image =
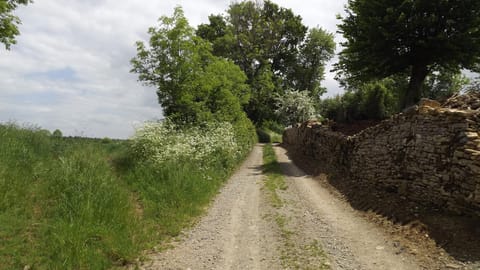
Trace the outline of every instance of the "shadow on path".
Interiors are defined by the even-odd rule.
[[[395,224],[388,229],[391,234],[401,234],[420,245],[427,245],[429,238],[434,240],[437,246],[442,248],[455,259],[462,262],[476,262],[480,264],[480,218],[456,215],[428,205],[423,205],[410,201],[398,194],[393,190],[380,189],[374,186],[356,182],[340,172],[333,172],[319,161],[314,160],[294,150],[284,146],[279,146],[287,149],[287,155],[301,169],[321,182],[328,183],[332,192],[340,194],[354,209],[364,212],[367,217],[377,223],[384,223],[385,218]]]

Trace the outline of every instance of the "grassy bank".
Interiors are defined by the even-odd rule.
[[[56,138],[37,128],[23,128],[13,125],[0,125],[0,269],[23,269],[28,266],[32,269],[104,269],[127,264],[139,256],[140,252],[164,240],[176,235],[196,217],[200,214],[221,185],[246,153],[240,153],[234,157],[218,152],[209,153],[209,159],[200,166],[197,162],[183,160],[152,162],[135,154],[130,141],[84,139],[80,138]]]

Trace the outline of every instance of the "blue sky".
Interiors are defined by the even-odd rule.
[[[210,0],[172,1],[126,0],[119,1],[109,0],[47,0],[37,0],[27,7],[21,7],[15,12],[22,20],[18,42],[8,52],[0,46],[0,122],[12,121],[35,124],[49,130],[60,129],[65,135],[99,137],[126,138],[132,135],[135,127],[148,120],[162,118],[161,108],[158,104],[155,89],[142,86],[137,80],[136,75],[129,73],[130,67],[129,61],[135,54],[134,43],[138,40],[147,40],[147,28],[156,25],[158,18],[163,15],[171,15],[175,6],[182,5],[191,25],[195,26],[208,20],[208,14],[224,12],[232,1]],[[319,26],[331,32],[336,32],[336,14],[342,13],[347,0],[311,0],[305,1],[279,0],[274,2],[284,7],[290,8],[297,14],[302,16],[305,24],[312,27]],[[324,84],[329,90],[328,95],[334,95],[340,91],[338,84],[333,79],[334,74],[328,73]]]

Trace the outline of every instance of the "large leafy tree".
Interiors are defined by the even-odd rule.
[[[414,104],[420,99],[425,78],[433,71],[440,70],[477,69],[480,62],[480,1],[474,0],[349,0],[346,10],[347,13],[339,27],[346,40],[343,44],[345,48],[340,54],[340,60],[336,67],[342,76],[350,77],[362,81],[382,78],[401,73],[409,72],[409,84],[403,100],[403,107]]]
[[[245,109],[250,118],[257,123],[275,117],[275,106],[274,97],[290,88],[307,91],[313,98],[326,91],[319,85],[324,75],[324,63],[333,56],[335,46],[332,35],[319,28],[315,28],[310,30],[303,24],[300,16],[296,15],[289,9],[283,8],[270,1],[258,2],[248,1],[231,4],[225,16],[219,15],[210,15],[208,24],[200,25],[197,30],[197,35],[213,43],[214,54],[233,60],[245,73],[252,90],[252,98]]]
[[[305,90],[309,92],[312,97],[319,97],[326,92],[325,88],[321,87],[321,82],[324,78],[325,70],[325,63],[333,56],[336,45],[333,39],[333,35],[320,28],[311,28],[304,42],[300,46],[300,52],[298,56],[297,62],[294,66],[295,70],[293,74],[291,74],[289,79],[290,87],[301,90]]]
[[[33,1],[29,0],[0,0],[0,42],[4,44],[5,48],[8,50],[12,44],[17,43],[15,38],[19,33],[18,26],[21,22],[19,18],[11,13],[20,5],[26,5]]]
[[[172,17],[160,17],[160,26],[149,28],[150,40],[148,46],[141,42],[137,42],[137,56],[131,60],[133,67],[132,72],[138,73],[140,81],[156,87],[159,102],[164,110],[165,115],[178,122],[200,123],[211,121],[235,121],[244,115],[241,106],[249,101],[250,89],[245,83],[246,77],[239,67],[229,60],[213,56],[210,43],[196,36],[193,28],[189,26],[182,9],[176,8]]]

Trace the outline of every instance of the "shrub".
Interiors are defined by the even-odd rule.
[[[201,126],[190,126],[182,127],[168,120],[161,122],[156,122],[146,123],[143,127],[139,128],[133,138],[132,144],[132,148],[134,155],[142,160],[150,161],[159,164],[166,161],[177,161],[186,159],[198,162],[203,162],[212,158],[212,156],[219,155],[238,159],[249,150],[254,141],[249,133],[250,128],[247,122],[236,122],[236,131],[233,125],[227,122],[214,122],[205,124]]]
[[[315,105],[312,98],[309,95],[307,91],[286,90],[283,95],[279,95],[275,98],[277,109],[275,112],[278,117],[280,122],[286,125],[291,125],[296,123],[303,122],[312,118],[316,117],[316,112]]]
[[[320,105],[322,116],[338,122],[349,122],[357,120],[379,120],[387,118],[398,111],[398,98],[394,96],[387,83],[383,82],[377,82],[365,84],[355,91],[349,91],[342,95],[338,95],[332,98],[328,98],[323,100]]]

